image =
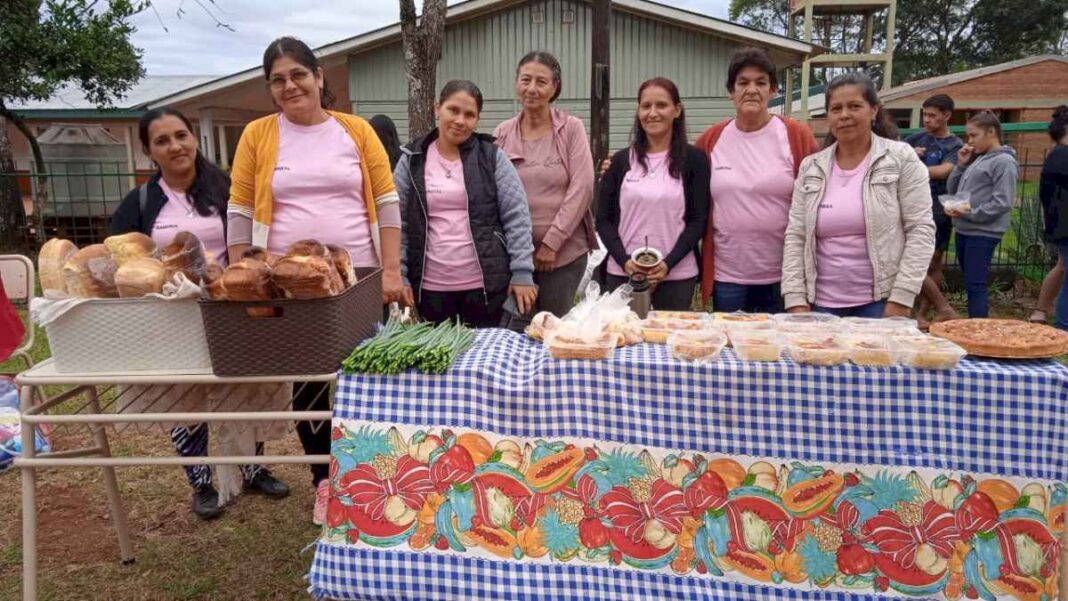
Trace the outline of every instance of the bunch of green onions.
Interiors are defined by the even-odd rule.
[[[377,335],[361,343],[342,363],[343,373],[397,374],[413,368],[429,373],[438,374],[444,373],[453,364],[457,357],[471,347],[475,334],[459,321],[446,321],[436,325],[428,322],[405,324],[391,317]]]

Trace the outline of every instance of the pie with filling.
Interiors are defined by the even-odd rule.
[[[1018,320],[996,319],[961,319],[931,324],[930,334],[955,342],[972,355],[1001,358],[1042,358],[1058,356],[1068,350],[1068,333],[1043,324],[1036,324]]]

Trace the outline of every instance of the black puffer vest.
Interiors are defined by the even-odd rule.
[[[510,260],[506,245],[499,211],[496,181],[496,165],[498,149],[493,142],[493,137],[482,134],[475,134],[459,147],[468,201],[469,220],[486,294],[492,294],[505,290],[511,279]],[[407,234],[407,274],[416,295],[421,291],[427,244],[428,224],[425,179],[427,150],[439,135],[437,129],[408,146],[410,182],[416,202],[409,202],[403,219]]]

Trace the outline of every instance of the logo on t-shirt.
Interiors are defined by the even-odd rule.
[[[727,165],[718,165],[720,166],[716,166],[712,169],[715,171],[728,171],[733,170],[733,168]]]
[[[275,167],[274,171],[276,172],[283,171],[291,171],[291,168],[287,166],[281,165]]]

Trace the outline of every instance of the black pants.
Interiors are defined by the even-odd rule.
[[[329,382],[306,382],[294,384],[295,389],[292,404],[292,411],[327,411],[331,410]],[[296,428],[303,448],[306,455],[331,455],[331,426],[329,421],[299,421]],[[325,464],[310,464],[313,486],[317,486],[321,480],[327,479],[329,472],[329,466]]]
[[[534,277],[535,283],[538,287],[538,296],[534,313],[542,311],[548,311],[561,318],[575,305],[575,294],[585,272],[588,261],[588,256],[584,255],[570,263],[546,272],[535,272]]]
[[[438,323],[459,317],[468,326],[478,328],[499,327],[507,294],[506,290],[494,293],[486,293],[481,289],[463,291],[445,292],[422,290],[418,303],[418,309],[421,316],[428,321]]]
[[[692,307],[697,277],[683,280],[673,281],[662,281],[656,287],[652,296],[652,305],[653,309],[676,311],[689,311]],[[607,274],[606,278],[607,290],[612,291],[628,282],[628,278]]]

